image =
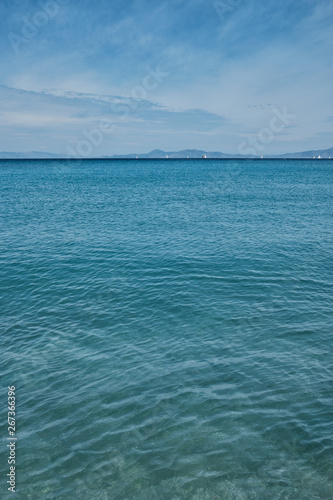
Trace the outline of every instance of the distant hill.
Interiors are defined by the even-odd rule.
[[[333,158],[333,148],[328,148],[330,149],[320,150],[312,150],[304,152],[294,153],[276,156],[276,158],[297,158],[295,159],[317,158],[319,156],[324,159]]]
[[[219,152],[209,152],[202,150],[188,149],[175,152],[167,152],[157,149],[145,154],[118,155],[108,156],[107,158],[121,159],[132,158],[148,159],[151,158],[160,159],[168,157],[169,158],[178,158],[180,159],[189,157],[190,159],[202,158],[205,154],[208,159],[212,158],[216,159],[231,158],[260,158],[260,155],[256,156],[246,156],[238,154],[232,155]],[[333,147],[325,150],[313,150],[296,153],[288,153],[280,155],[272,155],[268,158],[310,159],[315,158],[319,156],[324,159],[333,158]]]
[[[167,152],[157,149],[156,149],[146,154],[116,155],[107,158],[136,158],[147,159],[151,158],[153,159],[174,158],[178,158],[180,159],[189,157],[193,159],[202,158],[205,154],[209,158],[241,158],[245,157],[239,154],[235,155],[226,154],[219,152],[208,152],[203,150],[187,149],[176,152]]]
[[[65,156],[66,155],[61,155],[44,152],[39,152],[33,151],[31,152],[24,152],[20,153],[8,152],[0,152],[0,159],[51,159],[64,158]]]
[[[260,158],[260,156],[246,156],[238,154],[232,155],[219,152],[208,152],[203,150],[187,149],[176,152],[166,152],[162,150],[156,149],[146,154],[136,154],[122,155],[104,156],[98,158],[111,159],[133,159],[137,158],[142,159],[161,159],[165,158],[176,159],[184,159],[188,158],[195,159],[201,159],[205,154],[208,159],[231,159]],[[37,151],[33,151],[31,152],[23,152],[19,153],[9,152],[0,152],[0,159],[61,159],[66,158],[66,155],[55,154]],[[333,158],[333,147],[325,150],[312,150],[296,153],[288,153],[280,155],[270,156],[270,158],[306,159],[315,158],[319,156],[324,159]]]
[[[215,152],[209,152],[197,149],[184,149],[180,151],[163,151],[160,149],[155,149],[149,153],[143,154],[121,155],[115,155],[106,157],[109,158],[136,158],[136,157],[145,159],[146,158],[155,158],[159,159],[168,157],[169,158],[202,158],[205,154],[209,158],[243,158],[243,156],[238,154],[236,155],[230,155],[225,153]]]

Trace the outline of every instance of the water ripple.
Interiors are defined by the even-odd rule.
[[[5,162],[0,162],[0,206],[1,234],[0,247],[1,376],[4,397],[7,385],[17,385],[18,453],[18,500],[67,500],[75,496],[81,500],[258,500],[333,500],[332,375],[333,274],[332,261],[333,235],[332,170],[319,162],[190,162],[89,162],[80,168],[70,161],[61,176],[51,162]],[[3,478],[7,472],[5,459],[0,466]]]

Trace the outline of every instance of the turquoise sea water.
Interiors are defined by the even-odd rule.
[[[332,370],[333,282],[333,163],[322,161],[185,161],[0,161],[0,241],[1,443],[0,478],[1,498],[23,500],[248,500],[333,500]],[[17,386],[17,494],[7,492],[7,386]]]

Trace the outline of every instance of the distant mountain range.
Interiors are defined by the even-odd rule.
[[[43,152],[39,152],[33,151],[31,152],[21,152],[17,153],[13,152],[0,152],[0,159],[50,159],[65,158],[66,155],[60,155],[51,153]]]
[[[202,150],[188,149],[175,152],[167,152],[156,149],[146,154],[136,154],[122,155],[104,156],[98,158],[105,159],[133,159],[137,158],[142,159],[161,159],[165,158],[176,159],[182,159],[186,158],[197,159],[205,156],[209,159],[240,159],[251,158],[253,159],[260,158],[260,155],[256,156],[246,156],[238,154],[232,155],[219,152],[207,152]],[[0,152],[0,159],[62,159],[66,158],[66,155],[52,154],[53,153],[31,151],[33,152],[12,153],[14,152]],[[333,147],[325,150],[313,150],[296,153],[290,153],[279,155],[272,155],[268,158],[308,159],[321,157],[323,159],[333,158]]]
[[[328,149],[322,150],[313,150],[302,152],[297,153],[293,153],[282,155],[275,156],[275,158],[297,158],[295,159],[302,158],[318,158],[318,155],[319,156],[324,159],[333,158],[333,147]]]
[[[146,159],[162,159],[167,157],[171,159],[181,159],[188,158],[195,159],[202,158],[205,154],[209,158],[215,158],[219,159],[224,158],[245,158],[241,154],[233,155],[227,154],[219,152],[209,152],[202,150],[191,149],[187,149],[175,152],[166,152],[162,150],[156,149],[149,153],[143,154],[120,155],[109,157],[112,158],[120,158],[124,159],[129,158],[137,158],[135,157]]]

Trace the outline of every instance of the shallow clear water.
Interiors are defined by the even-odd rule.
[[[1,436],[0,485],[4,498],[13,498],[6,490],[7,458],[6,443],[7,385],[17,385],[17,499],[160,500],[333,499],[332,373],[333,277],[333,166],[331,162],[307,161],[92,161],[80,162],[0,161],[1,393]]]

